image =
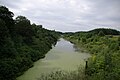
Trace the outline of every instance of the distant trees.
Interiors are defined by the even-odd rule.
[[[120,35],[120,31],[118,31],[114,29],[110,29],[102,28],[97,28],[99,29],[95,29],[90,31],[89,32],[93,34],[97,34],[101,31],[106,35]]]
[[[98,34],[98,36],[104,36],[106,35],[102,32],[104,31],[100,31]]]

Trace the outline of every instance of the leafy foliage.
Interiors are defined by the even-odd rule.
[[[119,64],[120,58],[120,32],[116,30],[112,29],[105,29],[101,28],[103,29],[97,29],[86,32],[78,32],[71,34],[66,33],[64,34],[64,38],[65,38],[70,41],[76,44],[78,44],[83,47],[90,53],[92,54],[92,56],[89,60],[88,58],[88,63],[87,67],[88,66],[86,70],[85,70],[86,72],[87,80],[119,80],[120,78],[120,62]]]
[[[40,80],[85,80],[85,78],[84,71],[82,71],[83,69],[82,68],[78,68],[78,70],[72,71],[71,72],[59,70],[54,72],[50,72],[52,73],[46,75],[44,74],[40,76],[41,77],[37,79]],[[80,76],[80,74],[81,74],[81,75]]]
[[[33,62],[39,59],[44,58],[46,53],[52,48],[52,45],[56,45],[55,44],[57,41],[59,35],[60,34],[54,31],[49,30],[42,28],[42,26],[34,24],[32,24],[31,25],[30,20],[29,21],[26,17],[22,16],[18,16],[15,20],[11,17],[13,17],[13,13],[7,8],[4,6],[0,6],[0,80],[15,80],[15,78],[23,73],[24,71],[33,66]]]

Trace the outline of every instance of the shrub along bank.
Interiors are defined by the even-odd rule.
[[[97,29],[86,32],[67,33],[64,34],[64,38],[84,48],[90,53],[92,54],[92,56],[89,60],[88,58],[88,65],[86,65],[87,67],[85,71],[87,79],[88,80],[119,80],[120,78],[120,32],[116,30],[112,29],[108,29],[100,28],[101,29]]]

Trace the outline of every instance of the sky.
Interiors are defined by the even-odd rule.
[[[0,5],[3,5],[9,8],[9,10],[13,12],[15,16],[14,18],[20,15],[27,17],[30,21],[31,19],[31,23],[35,23],[39,25],[43,25],[43,27],[48,29],[53,30],[65,32],[85,31],[91,30],[97,28],[110,28],[120,30],[120,0],[0,0]]]

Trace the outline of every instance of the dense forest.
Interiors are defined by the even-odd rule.
[[[80,47],[84,48],[84,51],[86,51],[92,55],[92,57],[88,59],[88,64],[86,64],[85,73],[86,78],[84,79],[89,80],[119,80],[120,78],[120,32],[116,30],[112,29],[98,28],[100,29],[95,29],[87,32],[83,32],[69,33],[64,33],[64,38],[79,46]]]
[[[23,16],[19,16],[14,19],[13,18],[14,15],[13,12],[9,11],[9,9],[4,6],[0,6],[0,80],[15,80],[17,76],[21,75],[25,71],[29,68],[33,66],[33,62],[39,59],[44,58],[46,53],[52,48],[52,46],[56,44],[59,34],[53,30],[48,30],[43,28],[42,25],[31,24],[29,20],[25,17]]]

